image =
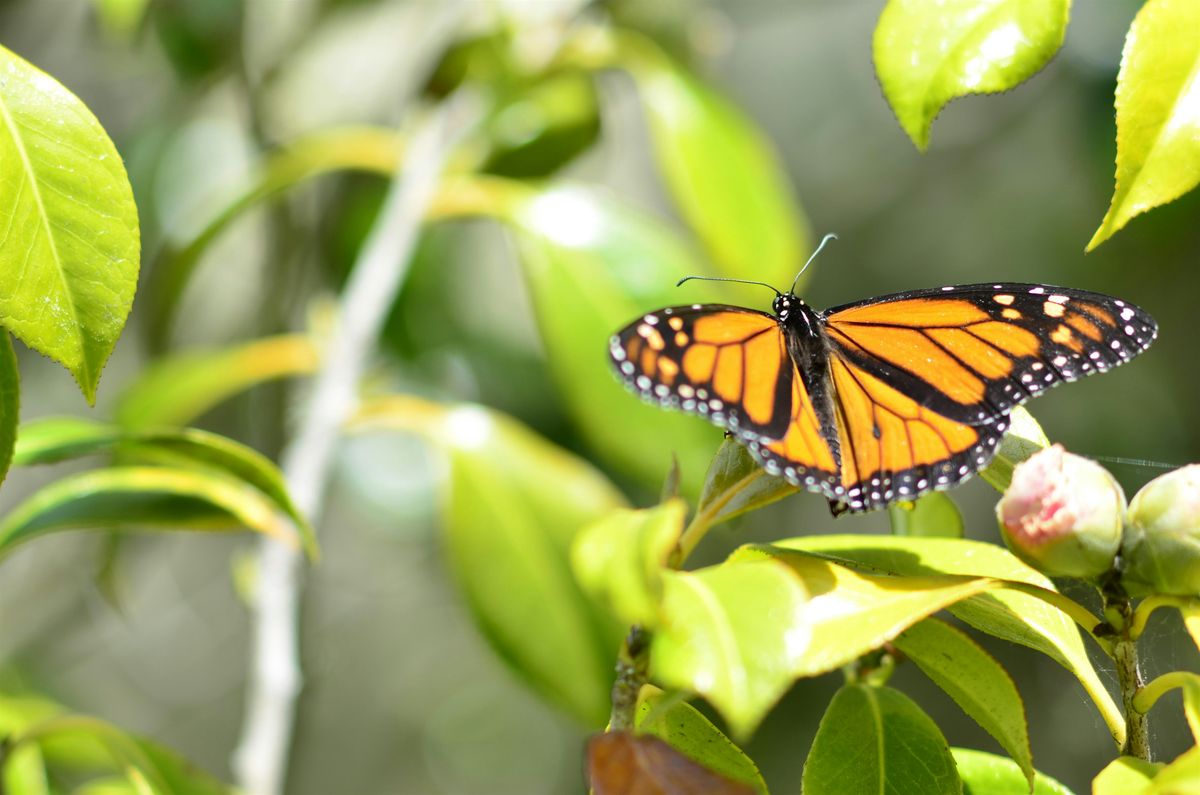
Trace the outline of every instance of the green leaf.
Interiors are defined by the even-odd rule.
[[[1029,584],[1053,592],[1053,586],[1049,579],[1020,561],[1008,551],[996,545],[960,539],[909,538],[846,535],[802,537],[776,542],[775,546],[822,554],[852,564],[864,565],[881,572],[907,576],[946,574],[982,576]],[[1092,698],[1118,745],[1124,742],[1124,719],[1092,665],[1072,617],[1038,596],[1006,588],[979,595],[952,606],[951,612],[971,626],[1007,641],[1027,646],[1049,656],[1073,674]]]
[[[229,397],[269,380],[311,374],[318,366],[318,351],[312,339],[305,335],[284,335],[261,339],[221,349],[178,353],[155,362],[124,390],[119,399],[115,413],[118,423],[128,428],[150,428],[179,426],[189,423]]]
[[[5,760],[1,772],[4,792],[16,795],[51,795],[51,791],[44,758],[39,747],[31,744],[12,750]]]
[[[0,324],[32,348],[64,365],[74,376],[88,402],[93,402],[102,370],[124,326],[136,289],[140,248],[138,218],[128,178],[115,147],[91,111],[57,81],[8,50],[0,46],[0,183],[4,188],[0,200],[0,272]]]
[[[1002,439],[996,455],[985,469],[980,472],[981,477],[998,491],[1002,493],[1008,489],[1016,465],[1022,462],[1040,450],[1049,447],[1050,443],[1041,426],[1023,406],[1017,406],[1010,413],[1010,424]]]
[[[685,756],[730,780],[742,783],[765,795],[767,788],[760,772],[752,760],[701,713],[689,704],[671,697],[652,685],[645,685],[639,694],[635,723],[638,731],[659,737]]]
[[[1200,790],[1200,747],[1193,747],[1162,768],[1154,777],[1150,788],[1146,791],[1146,795],[1193,795]]]
[[[1093,780],[1092,795],[1148,795],[1150,782],[1162,766],[1129,756],[1121,756],[1106,766]]]
[[[300,531],[272,500],[251,485],[216,472],[160,467],[108,467],[62,478],[36,492],[0,521],[0,556],[28,540],[53,532],[70,529],[94,529],[138,526],[162,530],[230,530],[244,527],[296,544],[302,539]]]
[[[1188,679],[1184,684],[1182,689],[1183,695],[1184,714],[1195,742],[1200,745],[1200,681]]]
[[[791,283],[809,246],[807,222],[788,183],[786,168],[771,144],[751,120],[726,99],[676,65],[648,40],[627,33],[623,41],[625,54],[617,64],[629,70],[636,83],[649,126],[656,159],[666,186],[677,207],[724,275],[765,281],[783,289]],[[752,296],[761,300],[761,292],[742,290],[748,301]]]
[[[1036,772],[1036,778],[1032,783],[1032,793],[1025,773],[1016,763],[1007,758],[971,749],[951,748],[963,787],[963,795],[1074,795],[1070,790],[1054,779]]]
[[[621,623],[652,625],[658,623],[662,589],[662,572],[681,532],[686,513],[686,505],[681,499],[673,499],[655,508],[644,510],[619,509],[583,529],[576,538],[571,548],[571,564],[576,577],[586,592],[607,605]]]
[[[947,102],[965,95],[1007,91],[1027,79],[1048,63],[1063,42],[1069,15],[1069,0],[889,0],[878,22],[872,43],[878,79],[898,120],[920,151],[927,149],[932,122]]]
[[[4,480],[12,461],[19,420],[19,373],[15,355],[9,335],[0,329],[0,484]]]
[[[709,466],[697,508],[698,519],[709,527],[755,509],[759,508],[797,492],[798,488],[790,484],[783,478],[769,475],[752,457],[744,445],[732,439],[725,439]]]
[[[656,487],[671,467],[673,450],[679,458],[684,496],[699,494],[706,465],[723,433],[698,418],[669,413],[655,405],[643,405],[617,381],[606,357],[610,336],[646,311],[681,302],[706,301],[714,296],[710,286],[699,285],[677,290],[675,284],[681,276],[704,272],[690,250],[660,222],[624,206],[598,192],[580,187],[565,187],[512,197],[504,218],[515,225],[522,262],[552,373],[590,446],[608,462]]]
[[[126,41],[131,40],[145,17],[149,0],[92,0],[92,4],[105,28],[114,36]]]
[[[787,567],[773,560],[732,562],[691,572],[664,571],[663,622],[652,632],[651,676],[665,687],[701,694],[714,705],[727,721],[735,737],[746,737],[790,684],[809,641],[804,621],[807,593],[799,578]]]
[[[1028,786],[1033,786],[1036,773],[1033,766],[1024,704],[1009,674],[996,660],[965,634],[949,625],[935,619],[927,619],[914,625],[895,639],[895,646],[911,660],[961,707],[963,711],[994,737],[1017,764],[1027,780]]]
[[[894,503],[887,508],[893,534],[899,536],[916,536],[962,538],[964,531],[964,524],[962,516],[954,501],[946,494],[941,492],[933,492],[920,496],[916,501]]]
[[[479,406],[463,405],[445,407],[415,398],[397,397],[366,404],[352,427],[357,430],[390,429],[419,433],[447,456],[449,467],[443,513],[448,560],[477,623],[500,656],[539,693],[590,725],[603,726],[608,717],[613,665],[625,630],[584,593],[569,570],[571,543],[583,528],[624,506],[624,500],[611,483],[584,461],[552,445],[512,419]]]
[[[309,556],[316,556],[315,531],[290,498],[282,473],[270,460],[253,449],[222,436],[195,429],[152,431],[126,431],[118,427],[75,418],[44,418],[21,426],[14,462],[21,465],[44,464],[97,453],[120,453],[123,462],[156,463],[211,469],[254,487],[273,501],[291,520],[300,533]]]
[[[925,795],[960,795],[962,788],[949,747],[933,720],[905,695],[891,688],[860,685],[846,685],[838,691],[821,721],[803,772],[802,789],[804,795],[892,795],[896,793],[921,793]]]
[[[1137,14],[1127,35],[1117,82],[1115,106],[1117,127],[1116,185],[1110,206],[1096,233],[1086,247],[1090,251],[1110,237],[1135,216],[1177,198],[1200,184],[1200,36],[1200,6],[1192,0],[1148,0]]]

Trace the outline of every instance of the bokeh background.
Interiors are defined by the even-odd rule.
[[[5,0],[0,3],[0,42],[62,81],[94,110],[126,159],[143,223],[145,283],[163,250],[188,239],[249,184],[265,152],[314,130],[349,124],[396,125],[442,89],[431,76],[457,41],[504,32],[499,61],[529,59],[571,24],[618,26],[643,33],[745,113],[773,144],[813,234],[840,235],[811,270],[804,297],[818,307],[914,287],[993,280],[1040,281],[1108,292],[1145,306],[1160,322],[1160,339],[1144,357],[1112,374],[1054,391],[1031,406],[1051,438],[1080,453],[1179,464],[1200,459],[1196,314],[1200,291],[1200,196],[1191,195],[1139,219],[1092,254],[1082,253],[1111,195],[1115,128],[1112,98],[1124,33],[1139,5],[1129,0],[1075,4],[1065,46],[1047,68],[1011,93],[955,101],[935,122],[930,150],[920,155],[898,126],[875,81],[870,51],[879,0],[756,0],[575,3],[534,0],[158,0],[138,22],[136,4],[111,0]],[[336,793],[560,793],[581,791],[583,727],[536,698],[511,675],[478,634],[444,564],[439,536],[437,456],[412,437],[359,437],[343,444],[323,529],[324,560],[308,574],[303,602],[303,691],[288,790],[301,795]],[[102,536],[68,534],[26,547],[0,566],[0,651],[9,690],[31,689],[164,742],[226,780],[242,717],[249,625],[242,594],[252,573],[253,539],[240,536],[130,536],[113,556]],[[110,415],[124,387],[163,351],[221,345],[321,322],[322,302],[336,294],[387,188],[384,179],[362,174],[322,176],[238,221],[206,254],[168,331],[156,329],[145,289],[103,380],[97,408],[85,409],[70,378],[52,363],[22,349],[23,420],[55,413]],[[511,235],[494,222],[460,221],[429,228],[388,328],[372,377],[403,391],[495,406],[610,472],[638,505],[654,502],[658,485],[596,457],[552,380]],[[695,240],[664,189],[633,80],[608,69],[567,102],[562,139],[545,143],[545,119],[511,118],[514,141],[542,141],[494,168],[517,176],[598,186],[686,241]],[[1043,657],[984,638],[982,642],[1009,667],[1027,703],[1036,765],[1081,792],[1112,755],[1106,730],[1073,678]],[[833,674],[795,686],[746,748],[776,792],[795,791],[816,724],[841,675]],[[823,500],[800,494],[713,532],[695,562],[714,562],[739,543],[819,532],[887,532],[885,516],[831,518]],[[205,416],[199,424],[277,454],[287,437],[301,383],[260,387]],[[936,718],[953,744],[1000,750],[917,671],[903,665],[894,680]],[[1149,673],[1198,663],[1174,618],[1155,616]],[[997,541],[990,488],[976,479],[955,492],[971,537]],[[1155,743],[1166,759],[1184,749],[1184,723],[1170,699],[1154,715]],[[14,471],[0,494],[1,512],[59,471]],[[1148,464],[1113,464],[1128,494],[1161,471]],[[495,88],[478,64],[463,80]],[[603,365],[600,349],[576,351]]]

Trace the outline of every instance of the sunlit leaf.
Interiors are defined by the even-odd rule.
[[[839,690],[822,719],[804,768],[802,788],[805,795],[888,795],[892,793],[921,793],[925,795],[960,795],[962,788],[949,747],[933,720],[905,695],[891,688],[848,684]]]
[[[0,46],[0,186],[0,226],[8,230],[0,238],[0,327],[5,327],[32,348],[63,364],[74,376],[87,400],[92,403],[102,370],[124,326],[137,284],[140,242],[137,212],[124,166],[111,140],[89,109],[57,81],[8,50]]]
[[[662,590],[662,571],[679,537],[686,514],[686,504],[681,500],[675,499],[654,508],[638,511],[619,509],[585,528],[577,535],[571,550],[571,563],[576,577],[585,590],[609,606],[617,619],[626,624],[657,624]]]
[[[1009,674],[996,660],[965,634],[949,625],[935,619],[928,619],[914,625],[896,638],[894,644],[960,706],[965,712],[998,741],[1018,765],[1029,785],[1033,784],[1035,775],[1029,741],[1024,704]]]
[[[1130,756],[1121,756],[1106,766],[1095,778],[1092,783],[1092,795],[1150,795],[1149,784],[1161,766]]]
[[[14,462],[20,465],[45,464],[98,453],[119,453],[123,463],[156,463],[212,469],[257,488],[291,519],[300,532],[309,554],[315,554],[315,534],[309,523],[296,507],[287,491],[283,475],[271,461],[253,449],[222,436],[197,429],[140,431],[128,431],[118,427],[76,418],[43,418],[21,426]]]
[[[778,542],[774,545],[827,555],[834,559],[867,566],[876,571],[907,576],[953,574],[991,577],[1029,584],[1052,592],[1054,586],[1048,579],[999,546],[969,540],[846,535],[801,537]],[[949,608],[956,616],[977,629],[1007,641],[1024,645],[1046,654],[1075,675],[1093,700],[1118,745],[1124,742],[1124,719],[1092,665],[1075,622],[1068,614],[1037,596],[1006,588],[989,592],[966,600]]]
[[[608,480],[582,460],[554,446],[508,417],[475,405],[445,407],[415,398],[395,397],[365,405],[352,426],[355,430],[390,429],[418,433],[446,455],[448,466],[443,514],[448,559],[473,614],[492,646],[513,669],[543,695],[590,725],[603,726],[608,714],[613,665],[625,630],[583,592],[570,571],[569,552],[576,535],[586,526],[624,506],[624,500]]]
[[[988,466],[980,472],[980,476],[998,491],[1003,492],[1009,487],[1015,466],[1042,449],[1049,447],[1050,443],[1041,426],[1023,406],[1017,406],[1010,413],[1009,427],[1002,438],[998,451]]]
[[[878,22],[873,38],[873,51],[878,79],[897,119],[919,149],[926,149],[933,120],[948,102],[964,95],[1005,91],[1024,81],[1043,67],[1060,47],[1065,36],[1070,4],[1069,0],[889,0]]]
[[[677,795],[681,793],[704,793],[712,795],[753,795],[754,791],[750,786],[732,781],[709,770],[674,749],[664,741],[650,735],[636,736],[627,732],[610,732],[593,736],[587,745],[587,770],[589,784],[594,795]]]
[[[652,685],[644,685],[639,695],[635,724],[639,732],[653,735],[665,741],[673,748],[708,769],[730,780],[741,783],[764,795],[767,791],[766,785],[756,765],[746,754],[695,708],[683,701],[672,697]]]
[[[1200,791],[1200,747],[1192,747],[1157,772],[1145,795],[1192,795]]]
[[[92,4],[95,8],[97,14],[109,33],[119,38],[127,40],[131,38],[141,24],[145,16],[149,0],[92,0]]]
[[[894,503],[887,508],[894,536],[924,536],[961,538],[964,532],[964,524],[962,516],[955,503],[947,494],[940,492],[933,492],[920,496],[916,501]]]
[[[52,795],[44,758],[39,747],[33,743],[10,751],[0,772],[5,792],[23,795]]]
[[[711,526],[783,498],[799,490],[782,478],[769,475],[752,457],[744,445],[732,439],[726,439],[718,450],[709,467],[696,511],[706,525]]]
[[[1180,609],[1180,613],[1186,629],[1198,649],[1200,649],[1200,602],[1194,602],[1189,606]]]
[[[1148,0],[1137,14],[1127,34],[1116,90],[1117,153],[1116,158],[1116,185],[1108,211],[1086,249],[1091,250],[1114,234],[1136,215],[1176,199],[1200,183],[1200,35],[1200,5],[1192,0]]]
[[[1182,690],[1183,696],[1184,713],[1195,743],[1200,745],[1200,682],[1190,679],[1184,682]]]
[[[809,644],[809,633],[805,622],[807,594],[801,580],[787,567],[775,561],[732,562],[691,572],[664,571],[663,621],[652,633],[651,670],[653,680],[667,687],[700,694],[718,708],[737,738],[747,736],[796,677],[794,672]]]
[[[1056,780],[1038,772],[1030,792],[1030,783],[1021,767],[1010,759],[992,754],[970,749],[951,748],[958,772],[963,784],[963,795],[1074,795],[1071,791]]]
[[[153,428],[185,425],[232,396],[261,383],[275,379],[312,374],[318,365],[318,351],[312,339],[305,335],[287,335],[256,340],[223,349],[181,352],[159,360],[145,370],[124,390],[117,404],[116,416],[119,423],[128,428]]]
[[[4,480],[12,460],[19,419],[19,373],[15,355],[9,335],[0,329],[0,484]]]
[[[725,275],[764,281],[784,290],[793,281],[808,245],[808,225],[789,185],[786,167],[762,132],[730,102],[701,81],[683,71],[647,40],[625,35],[624,56],[617,65],[630,70],[638,89],[649,125],[656,158],[665,183],[681,213]],[[761,291],[740,290],[742,297],[762,299]]]
[[[0,555],[6,554],[15,546],[48,533],[71,529],[92,529],[138,527],[162,530],[199,530],[222,531],[245,527],[294,544],[301,543],[300,531],[273,501],[255,487],[217,472],[161,467],[108,467],[65,477],[39,490],[0,520]]]

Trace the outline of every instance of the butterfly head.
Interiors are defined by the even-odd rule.
[[[773,311],[780,321],[786,321],[792,315],[798,311],[800,307],[804,305],[804,301],[791,293],[780,294],[774,299],[772,307]]]

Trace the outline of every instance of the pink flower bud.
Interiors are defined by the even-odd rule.
[[[1186,596],[1200,596],[1200,465],[1194,464],[1170,472],[1149,482],[1135,496],[1130,504],[1129,524],[1122,550],[1125,569],[1121,580],[1132,594],[1153,593]]]
[[[1108,472],[1093,461],[1065,452],[1061,445],[1054,445],[1035,454],[1015,468],[1011,483],[996,509],[1003,537],[1010,550],[1027,563],[1048,575],[1089,579],[1095,579],[1111,569],[1121,541],[1126,499],[1120,487]]]

